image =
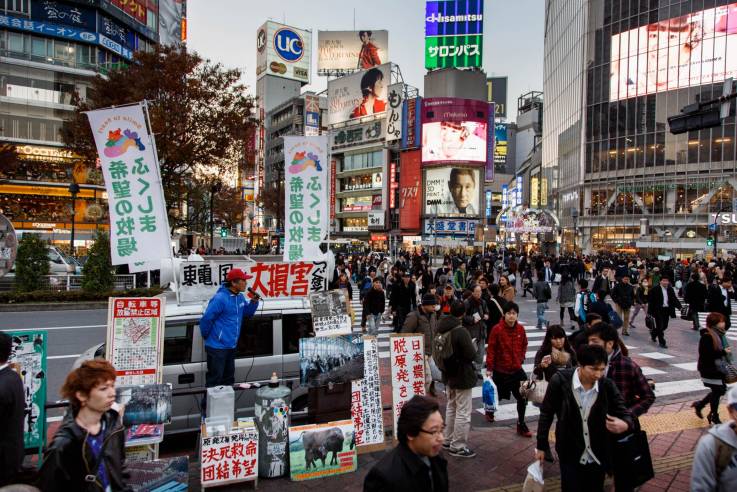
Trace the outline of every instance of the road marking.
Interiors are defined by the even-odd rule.
[[[108,325],[101,324],[99,325],[93,325],[71,326],[43,327],[20,329],[7,328],[8,331],[19,332],[44,330],[48,331],[57,330],[81,329],[98,328],[105,327]]]
[[[653,375],[665,374],[667,372],[662,370],[654,368],[643,366],[641,366],[642,373],[646,376]]]
[[[58,422],[63,420],[64,416],[62,415],[60,416],[47,417],[46,421],[49,422]]]
[[[47,360],[58,359],[76,358],[80,357],[81,354],[74,354],[72,355],[63,355],[51,356],[47,356]]]
[[[659,360],[673,358],[675,357],[672,355],[659,352],[647,352],[649,353],[646,353],[634,354],[641,357],[651,358],[652,359]]]
[[[697,362],[690,362],[688,363],[670,364],[681,369],[689,371],[696,371],[697,369]]]

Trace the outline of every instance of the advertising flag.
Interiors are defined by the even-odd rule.
[[[110,223],[111,258],[113,265],[128,264],[131,272],[138,271],[148,263],[157,263],[162,259],[171,257],[169,227],[164,196],[157,157],[154,150],[153,140],[148,130],[142,104],[87,112],[98,153],[108,196]]]
[[[328,234],[329,214],[328,204],[326,199],[329,195],[328,184],[327,135],[319,136],[285,136],[284,140],[286,176],[285,181],[285,237],[284,262],[310,261],[324,256],[319,247]]]

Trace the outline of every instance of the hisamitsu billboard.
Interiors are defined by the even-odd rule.
[[[444,0],[440,1],[426,1],[425,36],[449,36],[479,34],[483,34],[483,14],[484,0]]]

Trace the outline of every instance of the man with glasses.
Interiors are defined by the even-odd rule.
[[[696,492],[737,490],[737,386],[733,386],[727,394],[727,405],[730,421],[712,427],[699,441],[694,456],[691,477],[691,485],[690,490]]]
[[[382,458],[369,472],[364,481],[364,492],[409,492],[413,491],[432,492],[445,492],[449,490],[446,460],[440,454],[444,439],[444,425],[437,401],[429,397],[415,396],[403,406],[397,422],[397,437],[399,444]]]

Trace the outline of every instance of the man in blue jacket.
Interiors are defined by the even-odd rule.
[[[243,293],[246,289],[246,280],[252,277],[245,274],[242,270],[236,268],[229,271],[224,282],[210,301],[203,316],[200,321],[200,331],[205,344],[207,360],[206,387],[234,384],[234,363],[236,348],[239,339],[242,322],[245,317],[252,317],[257,310],[260,297],[256,295],[248,304]]]

